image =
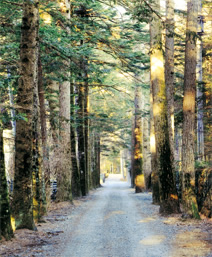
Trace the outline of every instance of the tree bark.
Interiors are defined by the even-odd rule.
[[[203,91],[204,93],[203,73],[203,61],[202,54],[203,48],[202,35],[204,32],[202,26],[203,19],[202,12],[202,1],[198,0],[198,24],[199,30],[198,30],[197,47],[197,64],[196,69],[197,89],[197,93],[196,91],[197,97],[197,157],[199,161],[203,161],[205,159],[204,134],[204,120],[203,122],[204,114],[204,109],[203,111],[204,105],[204,98]]]
[[[195,108],[196,86],[196,49],[197,27],[197,0],[189,0],[187,4],[187,16],[186,37],[185,60],[184,83],[183,115],[183,120],[182,159],[183,185],[183,203],[184,209],[187,213],[195,218],[199,218],[198,208],[195,193],[195,169],[194,164],[195,160],[194,156],[195,146]]]
[[[166,93],[165,80],[164,62],[162,48],[162,26],[161,22],[156,14],[153,14],[153,19],[151,25],[151,54],[150,58],[151,74],[152,91],[153,99],[153,112],[155,135],[156,148],[157,166],[157,172],[159,179],[160,205],[160,213],[179,213],[179,205],[178,198],[176,193],[176,189],[173,177],[173,172],[171,162],[171,152],[170,147],[168,126]],[[155,3],[157,8],[160,9],[160,1],[156,0]]]
[[[150,143],[151,161],[151,176],[152,194],[152,198],[153,204],[159,204],[160,202],[159,183],[159,178],[157,170],[157,163],[156,152],[155,133],[154,123],[153,114],[153,95],[152,90],[153,92],[153,86],[151,82],[150,84]]]
[[[174,0],[166,0],[166,30],[165,51],[165,77],[166,89],[167,107],[168,129],[169,134],[170,152],[171,156],[170,156],[173,173],[173,177],[176,185],[176,178],[174,161],[174,106]]]
[[[60,167],[57,171],[57,201],[61,201],[72,200],[71,181],[72,174],[71,163],[71,158],[70,125],[70,68],[70,61],[64,61],[65,66],[69,68],[67,72],[66,70],[64,73],[65,80],[59,85],[59,156],[60,154],[59,163],[59,167]],[[61,5],[60,6],[60,10],[63,16],[68,20],[70,20],[70,2],[67,0],[60,0]]]
[[[142,168],[145,179],[145,188],[146,190],[150,190],[151,188],[151,162],[150,143],[150,116],[149,114],[150,110],[148,102],[150,91],[144,88],[142,90],[143,99],[142,97],[142,109],[144,113],[144,114],[142,118],[142,142],[142,151],[143,157]]]
[[[32,164],[33,144],[32,140],[33,136],[33,99],[34,89],[37,88],[37,70],[38,48],[38,36],[39,18],[38,7],[39,1],[37,0],[33,1],[27,0],[23,4],[23,15],[21,33],[20,67],[20,72],[19,85],[17,97],[18,114],[23,118],[17,120],[16,133],[16,145],[15,168],[13,203],[13,213],[15,217],[16,225],[16,229],[20,228],[35,229],[33,217],[32,187]]]
[[[142,186],[141,180],[143,180],[140,175],[142,175],[142,127],[141,104],[142,98],[141,93],[142,95],[141,87],[140,85],[136,85],[135,91],[134,106],[134,112],[135,110],[134,117],[135,120],[134,125],[134,141],[133,139],[134,144],[132,147],[134,148],[134,152],[133,159],[134,157],[132,169],[133,171],[135,181],[136,179],[135,186],[135,192],[138,193],[143,191],[144,189],[144,183]]]
[[[4,156],[3,141],[3,130],[1,126],[0,129],[0,240],[2,236],[7,240],[11,239],[13,236],[13,232],[11,224],[10,209],[8,192],[6,175],[5,166]]]
[[[72,120],[71,125],[71,153],[72,171],[72,191],[73,197],[77,197],[81,196],[80,182],[80,178],[79,169],[77,161],[76,142],[77,141],[76,128],[76,121],[75,102],[75,89],[74,85],[71,85],[71,116]]]
[[[46,188],[45,189],[45,195],[47,204],[47,206],[50,201],[50,174],[49,155],[48,143],[47,126],[46,115],[45,98],[45,94],[43,84],[42,65],[40,55],[39,53],[38,66],[38,92],[40,108],[40,113],[41,133],[42,147],[43,159],[44,179],[44,181],[42,181],[46,184],[41,186]]]
[[[79,85],[78,90],[78,97],[77,101],[78,107],[79,108],[77,112],[77,125],[78,151],[79,168],[80,172],[80,184],[82,196],[85,196],[87,191],[86,171],[86,160],[85,153],[86,149],[85,149],[84,130],[84,115],[85,95],[85,90],[84,85]]]

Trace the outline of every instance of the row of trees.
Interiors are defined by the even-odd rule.
[[[159,204],[161,213],[175,213],[180,212],[180,206],[182,203],[182,210],[191,216],[199,219],[199,211],[209,216],[211,215],[211,151],[204,151],[205,147],[209,142],[207,136],[211,131],[206,123],[210,123],[208,110],[212,110],[207,97],[211,98],[211,81],[207,80],[203,82],[202,71],[202,48],[197,46],[203,44],[208,55],[210,51],[203,40],[207,41],[208,36],[203,37],[203,9],[206,15],[208,11],[206,2],[202,11],[202,1],[187,1],[187,6],[186,19],[182,15],[179,16],[175,15],[174,1],[166,0],[165,17],[160,6],[160,1],[154,1],[151,3],[144,1],[142,6],[137,1],[137,8],[135,13],[140,21],[146,21],[146,17],[143,19],[143,11],[146,10],[152,15],[149,16],[150,30],[150,77],[151,121],[150,119],[151,127],[151,161],[153,202]],[[141,174],[142,166],[144,175],[147,179],[149,173],[146,167],[150,167],[148,158],[143,159],[143,165],[141,165],[142,159],[142,153],[140,145],[142,141],[142,134],[144,130],[140,129],[138,124],[140,117],[135,115],[136,122],[134,128],[135,133],[133,145],[135,150],[132,160],[132,170],[134,177],[133,182],[137,174]],[[181,17],[180,23],[185,20],[186,22],[184,33],[179,34],[175,31],[182,29],[178,27],[175,30],[175,18]],[[182,84],[180,91],[181,95],[180,100],[177,99],[178,95],[177,89],[178,84]],[[143,149],[143,155],[147,156],[146,152],[149,148]],[[179,137],[183,137],[180,143],[180,151],[179,148]],[[139,148],[139,158],[136,152],[136,148]],[[204,58],[205,64],[208,58],[205,54]],[[180,122],[176,119],[181,115]],[[176,26],[180,26],[178,21]],[[145,187],[148,188],[148,182]],[[129,8],[133,8],[129,4]],[[140,162],[137,167],[138,160]],[[182,132],[180,132],[182,126]]]
[[[121,149],[131,147],[131,168],[132,187],[137,186],[135,182],[139,175],[143,174],[145,179],[145,188],[153,190],[153,202],[159,204],[161,213],[172,213],[180,211],[179,192],[177,185],[181,185],[182,199],[185,212],[198,218],[198,206],[196,198],[197,183],[194,179],[195,173],[195,137],[196,53],[198,1],[188,1],[186,37],[174,29],[174,1],[166,0],[166,22],[160,9],[160,1],[108,1],[74,1],[2,0],[0,4],[1,20],[1,69],[0,73],[1,83],[1,122],[0,153],[1,157],[0,182],[0,235],[9,238],[13,235],[11,224],[11,213],[15,223],[16,229],[21,228],[35,229],[34,221],[38,221],[47,210],[51,192],[50,188],[51,180],[57,180],[57,189],[56,200],[61,201],[72,200],[73,197],[84,196],[92,189],[100,186],[100,148],[103,155],[108,155],[108,144],[112,142],[114,155]],[[5,173],[3,145],[3,129],[12,127],[15,132],[15,165],[14,188],[10,202],[8,196],[7,181]],[[206,98],[205,103],[197,106],[200,122],[204,127],[205,140],[199,149],[206,149],[204,143],[209,142],[210,128],[207,124],[211,119],[210,108],[211,101],[210,80],[209,77],[203,94]],[[182,151],[182,161],[181,170],[176,153],[177,139],[183,126]],[[211,207],[209,175],[207,175],[203,200]],[[211,154],[208,150],[197,154],[201,164],[211,161]],[[164,44],[163,35],[164,30],[166,39]],[[150,33],[146,25],[150,23]],[[131,126],[130,116],[134,118]],[[184,61],[182,52],[186,52]],[[134,114],[130,114],[134,107]]]
[[[73,200],[71,198],[87,195],[90,189],[100,186],[100,136],[106,138],[107,131],[116,134],[116,129],[127,130],[120,120],[117,128],[111,128],[117,121],[115,116],[103,114],[104,110],[97,107],[90,100],[98,102],[99,95],[108,91],[114,94],[122,90],[107,76],[114,70],[126,73],[133,70],[129,65],[133,58],[141,56],[140,52],[131,54],[130,50],[133,44],[132,40],[127,41],[135,32],[132,25],[127,22],[123,24],[124,32],[119,32],[120,19],[117,15],[117,11],[96,1],[27,1],[1,1],[1,38],[3,42],[1,50],[1,77],[2,112],[1,135],[3,135],[3,129],[13,128],[15,135],[15,166],[13,191],[9,202],[5,169],[2,165],[1,174],[1,202],[1,235],[7,238],[12,236],[10,217],[15,221],[15,229],[26,228],[35,230],[35,221],[39,221],[48,208],[51,192],[50,187],[52,179],[57,181],[57,190],[56,197],[57,201]],[[1,164],[5,163],[2,156]],[[1,149],[3,155],[3,144]],[[10,11],[14,15],[9,15]]]

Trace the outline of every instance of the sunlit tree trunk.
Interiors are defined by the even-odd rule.
[[[151,162],[151,178],[152,194],[152,198],[153,204],[159,204],[160,200],[159,185],[159,178],[157,170],[157,164],[156,151],[155,136],[155,132],[153,114],[153,101],[152,84],[151,82],[150,89],[150,144]]]
[[[194,156],[195,146],[195,110],[196,88],[196,56],[197,52],[196,48],[197,30],[197,14],[198,6],[197,0],[189,0],[187,3],[187,16],[186,39],[185,60],[184,83],[183,115],[183,130],[182,153],[182,161],[183,183],[183,200],[184,210],[195,218],[199,218],[198,209],[195,193],[195,160]]]
[[[16,223],[16,228],[21,228],[34,229],[35,227],[33,217],[32,185],[33,147],[33,114],[35,113],[33,110],[33,95],[38,83],[37,79],[38,39],[39,16],[38,13],[38,0],[33,1],[27,0],[23,4],[23,15],[21,33],[20,60],[20,71],[19,86],[17,94],[17,107],[18,114],[22,116],[22,119],[17,119],[16,134],[16,145],[15,168],[14,188],[13,201],[12,205]]]
[[[4,157],[3,140],[3,128],[1,123],[0,125],[0,240],[2,236],[8,240],[9,239],[12,237],[13,237],[13,232],[11,224],[10,209],[8,192],[6,174]]]
[[[134,151],[133,157],[134,159],[132,163],[132,173],[134,177],[135,183],[135,189],[136,193],[144,190],[144,183],[142,186],[141,183],[144,182],[144,178],[141,178],[142,170],[142,117],[141,113],[142,109],[141,105],[142,101],[142,89],[140,85],[136,85],[135,89],[134,108],[134,138],[133,143],[134,143],[132,147],[134,149],[133,153]]]
[[[151,161],[150,142],[150,111],[149,102],[150,94],[150,90],[145,88],[142,88],[142,109],[143,113],[142,120],[142,151],[143,157],[142,168],[145,179],[145,186],[146,190],[150,190],[151,188]],[[149,77],[148,75],[148,81],[147,81],[149,84]]]
[[[165,80],[164,61],[162,47],[162,28],[161,21],[157,15],[153,13],[153,19],[151,25],[151,53],[150,57],[151,73],[152,92],[153,98],[153,112],[155,135],[156,148],[157,166],[157,172],[159,179],[160,205],[160,213],[172,213],[179,212],[179,203],[177,198],[175,185],[173,177],[173,172],[171,162],[171,153],[169,139],[168,123],[167,112],[166,89],[165,84]],[[160,0],[155,1],[157,10],[160,10]]]

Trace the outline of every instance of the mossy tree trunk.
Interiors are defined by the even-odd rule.
[[[159,179],[160,208],[160,213],[175,213],[179,212],[179,205],[178,198],[176,193],[176,189],[173,176],[173,168],[171,164],[171,151],[170,147],[168,126],[166,93],[165,80],[164,61],[162,47],[162,26],[161,21],[157,15],[153,13],[151,28],[151,53],[150,57],[151,73],[151,78],[153,101],[153,114],[155,134],[156,149],[157,167],[157,172]],[[156,7],[160,10],[160,0],[154,1]]]
[[[3,237],[8,240],[13,237],[13,232],[11,224],[10,209],[9,199],[8,192],[6,175],[5,166],[4,156],[3,141],[3,129],[0,123],[0,240],[2,236]]]
[[[191,215],[195,218],[199,218],[198,208],[197,203],[195,192],[195,169],[194,165],[195,159],[195,119],[196,79],[196,58],[197,54],[196,50],[197,28],[197,11],[198,9],[197,0],[191,0],[187,2],[187,16],[186,39],[185,60],[184,83],[183,113],[183,128],[182,151],[182,161],[183,183],[183,191],[182,196],[184,208],[184,211]]]
[[[27,0],[23,4],[23,15],[21,31],[20,62],[20,71],[19,86],[17,94],[17,105],[18,114],[23,118],[17,120],[16,135],[16,139],[15,144],[16,144],[15,167],[14,189],[13,200],[13,212],[15,219],[17,229],[20,228],[35,229],[33,217],[33,207],[32,184],[33,154],[33,124],[34,120],[33,115],[35,113],[33,110],[34,105],[33,104],[34,100],[33,97],[34,91],[37,87],[38,79],[37,73],[38,55],[38,36],[39,18],[38,7],[39,1],[37,0],[33,1]]]
[[[42,183],[44,178],[43,173],[43,157],[41,137],[41,133],[40,126],[41,128],[40,119],[40,113],[38,91],[38,87],[36,87],[35,89],[34,87],[33,106],[33,140],[32,138],[33,144],[33,150],[32,154],[33,156],[32,177],[33,181],[32,185],[33,191],[33,217],[35,221],[39,221],[46,211],[45,212],[46,206],[45,208],[46,203],[45,190],[45,188],[43,193],[42,187]]]

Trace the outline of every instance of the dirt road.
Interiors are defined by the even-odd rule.
[[[110,175],[102,187],[94,191],[87,197],[77,200],[74,205],[66,202],[64,203],[52,204],[53,208],[45,218],[46,223],[37,224],[38,231],[20,230],[16,231],[16,238],[11,241],[5,242],[0,245],[0,256],[13,257],[45,257],[49,256],[54,257],[184,257],[212,257],[212,225],[210,220],[204,221],[184,220],[178,216],[161,217],[158,213],[159,207],[151,204],[151,194],[145,193],[136,194],[127,182],[121,182],[121,175]]]
[[[66,238],[63,242],[62,252],[56,256],[67,257],[152,257],[191,256],[210,256],[210,251],[201,240],[198,233],[202,232],[195,227],[196,232],[192,230],[192,226],[183,226],[179,224],[172,224],[176,218],[166,218],[158,216],[158,206],[151,205],[151,195],[147,193],[139,194],[135,194],[127,182],[121,182],[119,175],[111,175],[101,189],[94,194],[91,199],[73,212],[66,227]],[[189,247],[182,245],[187,240],[180,241],[186,233],[192,239],[189,242]],[[196,239],[192,233],[196,234]],[[193,243],[195,247],[190,247]],[[201,248],[198,251],[197,247]]]

